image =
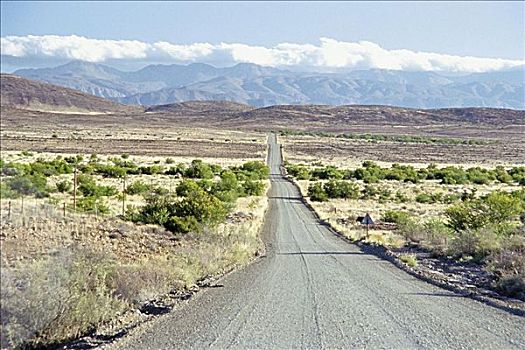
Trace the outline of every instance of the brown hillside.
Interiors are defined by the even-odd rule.
[[[9,74],[0,74],[1,90],[1,103],[2,107],[10,107],[22,109],[53,112],[68,113],[125,113],[142,111],[142,107],[131,106],[127,106],[75,90],[45,83],[35,81]]]
[[[227,101],[190,101],[178,103],[162,105],[152,106],[146,109],[146,112],[154,112],[171,113],[180,115],[185,114],[212,113],[221,113],[219,114],[231,113],[246,112],[254,109],[254,107],[244,104]]]

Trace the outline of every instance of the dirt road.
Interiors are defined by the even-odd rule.
[[[348,348],[429,349],[525,349],[525,319],[460,296],[418,280],[377,257],[363,253],[360,249],[339,239],[318,223],[313,215],[301,201],[297,189],[280,175],[281,156],[275,137],[269,136],[269,158],[272,186],[270,197],[271,202],[265,232],[268,243],[267,255],[244,270],[229,275],[220,281],[218,286],[201,293],[181,308],[156,320],[144,330],[122,340],[118,345],[121,349],[186,349],[191,348],[242,349]]]

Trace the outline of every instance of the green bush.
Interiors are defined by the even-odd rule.
[[[324,201],[328,201],[328,196],[324,190],[323,186],[318,182],[309,185],[307,194],[310,198],[310,200],[315,201],[323,202]]]
[[[97,185],[95,180],[93,177],[86,175],[80,175],[77,179],[78,186],[77,189],[81,192],[84,197],[92,197],[109,196],[113,196],[117,194],[118,190],[113,186]]]
[[[72,189],[72,185],[71,181],[65,180],[58,182],[56,184],[57,191],[63,193],[68,192]]]
[[[189,178],[210,179],[214,178],[214,174],[210,165],[205,163],[202,160],[194,159],[191,164],[184,172],[184,176]]]
[[[269,178],[269,168],[265,163],[258,161],[250,161],[245,163],[241,166],[241,170],[250,174],[249,180],[264,180]]]
[[[179,183],[179,184],[176,189],[176,193],[178,197],[179,196],[183,197],[192,195],[194,193],[202,190],[201,186],[196,181],[192,180],[188,180],[186,179]]]
[[[125,176],[130,170],[132,168],[128,168],[117,165],[95,164],[95,165],[90,167],[92,168],[94,173],[101,175],[105,177],[114,178],[121,178]],[[83,167],[82,169],[82,173],[87,173]]]
[[[242,185],[244,192],[247,196],[262,196],[265,187],[263,183],[259,181],[255,181],[247,180]]]
[[[207,226],[213,226],[223,221],[229,212],[230,206],[222,201],[214,195],[208,193],[200,187],[198,183],[192,180],[185,180],[177,187],[176,192],[180,199],[178,200],[165,195],[164,196],[154,195],[146,198],[146,205],[137,210],[129,210],[125,217],[129,220],[161,225],[165,227],[169,230],[176,233],[200,232]],[[230,173],[224,176],[223,182],[220,186],[219,194],[226,195],[236,190],[231,189],[235,184]],[[231,200],[226,197],[225,201]]]
[[[94,213],[101,214],[109,214],[110,210],[109,207],[103,199],[99,197],[90,196],[86,197],[78,198],[76,205],[77,205],[76,210],[84,212]]]
[[[411,267],[416,267],[418,264],[416,256],[413,254],[403,254],[399,256],[399,259],[407,265]]]
[[[289,174],[293,177],[299,180],[310,180],[311,176],[310,172],[307,167],[303,165],[299,165],[287,164],[286,166],[286,170],[288,174]]]
[[[334,179],[338,180],[343,178],[344,175],[342,171],[340,171],[337,167],[333,166],[327,166],[323,168],[319,168],[312,170],[311,175],[313,177],[324,180],[330,180]]]
[[[383,213],[382,219],[384,222],[388,222],[395,223],[399,225],[407,224],[411,219],[411,217],[409,213],[401,211],[393,210],[388,210]]]
[[[47,181],[46,177],[40,174],[33,175],[18,175],[11,178],[6,181],[9,191],[17,197],[21,195],[22,196],[34,195],[35,197],[40,198],[45,197],[49,195],[49,189],[47,186]]]
[[[162,166],[158,165],[154,165],[150,166],[147,166],[139,167],[139,171],[141,174],[148,175],[153,175],[160,174],[164,172],[164,168]]]
[[[323,187],[324,191],[329,198],[357,199],[359,196],[359,188],[356,184],[346,181],[342,181],[331,180],[325,183]]]
[[[172,167],[164,173],[167,175],[173,175],[180,176],[184,176],[185,172],[186,172],[187,166],[183,163],[179,163],[176,167]]]
[[[524,210],[522,202],[518,196],[503,192],[495,191],[478,199],[471,199],[455,205],[448,208],[445,212],[451,228],[458,232],[464,230],[477,230],[484,227],[493,226],[500,233],[508,232],[513,226],[514,222]]]
[[[125,192],[130,195],[138,195],[146,193],[152,190],[152,186],[149,185],[139,180],[138,180],[127,186]]]

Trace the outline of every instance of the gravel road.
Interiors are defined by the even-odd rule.
[[[215,288],[209,288],[178,309],[152,322],[144,329],[123,339],[115,345],[121,349],[200,349],[204,348],[227,349],[365,348],[376,349],[525,349],[525,318],[513,315],[423,282],[398,269],[388,262],[364,253],[357,247],[342,241],[317,222],[314,216],[301,201],[298,189],[280,175],[281,156],[275,136],[269,136],[269,160],[272,184],[269,212],[264,234],[268,245],[267,255],[248,267],[223,278]]]

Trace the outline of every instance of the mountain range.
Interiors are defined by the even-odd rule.
[[[369,70],[332,73],[298,72],[244,63],[220,68],[201,63],[185,65],[149,65],[137,71],[124,71],[104,65],[79,61],[73,61],[67,64],[52,68],[22,69],[15,71],[16,75],[74,89],[125,104],[150,106],[196,100],[221,100],[247,104],[257,107],[287,104],[314,104],[337,105],[353,104],[372,105],[391,105],[413,108],[481,107],[525,109],[525,71],[519,70],[459,75],[448,75],[431,72],[414,72],[383,70]]]

